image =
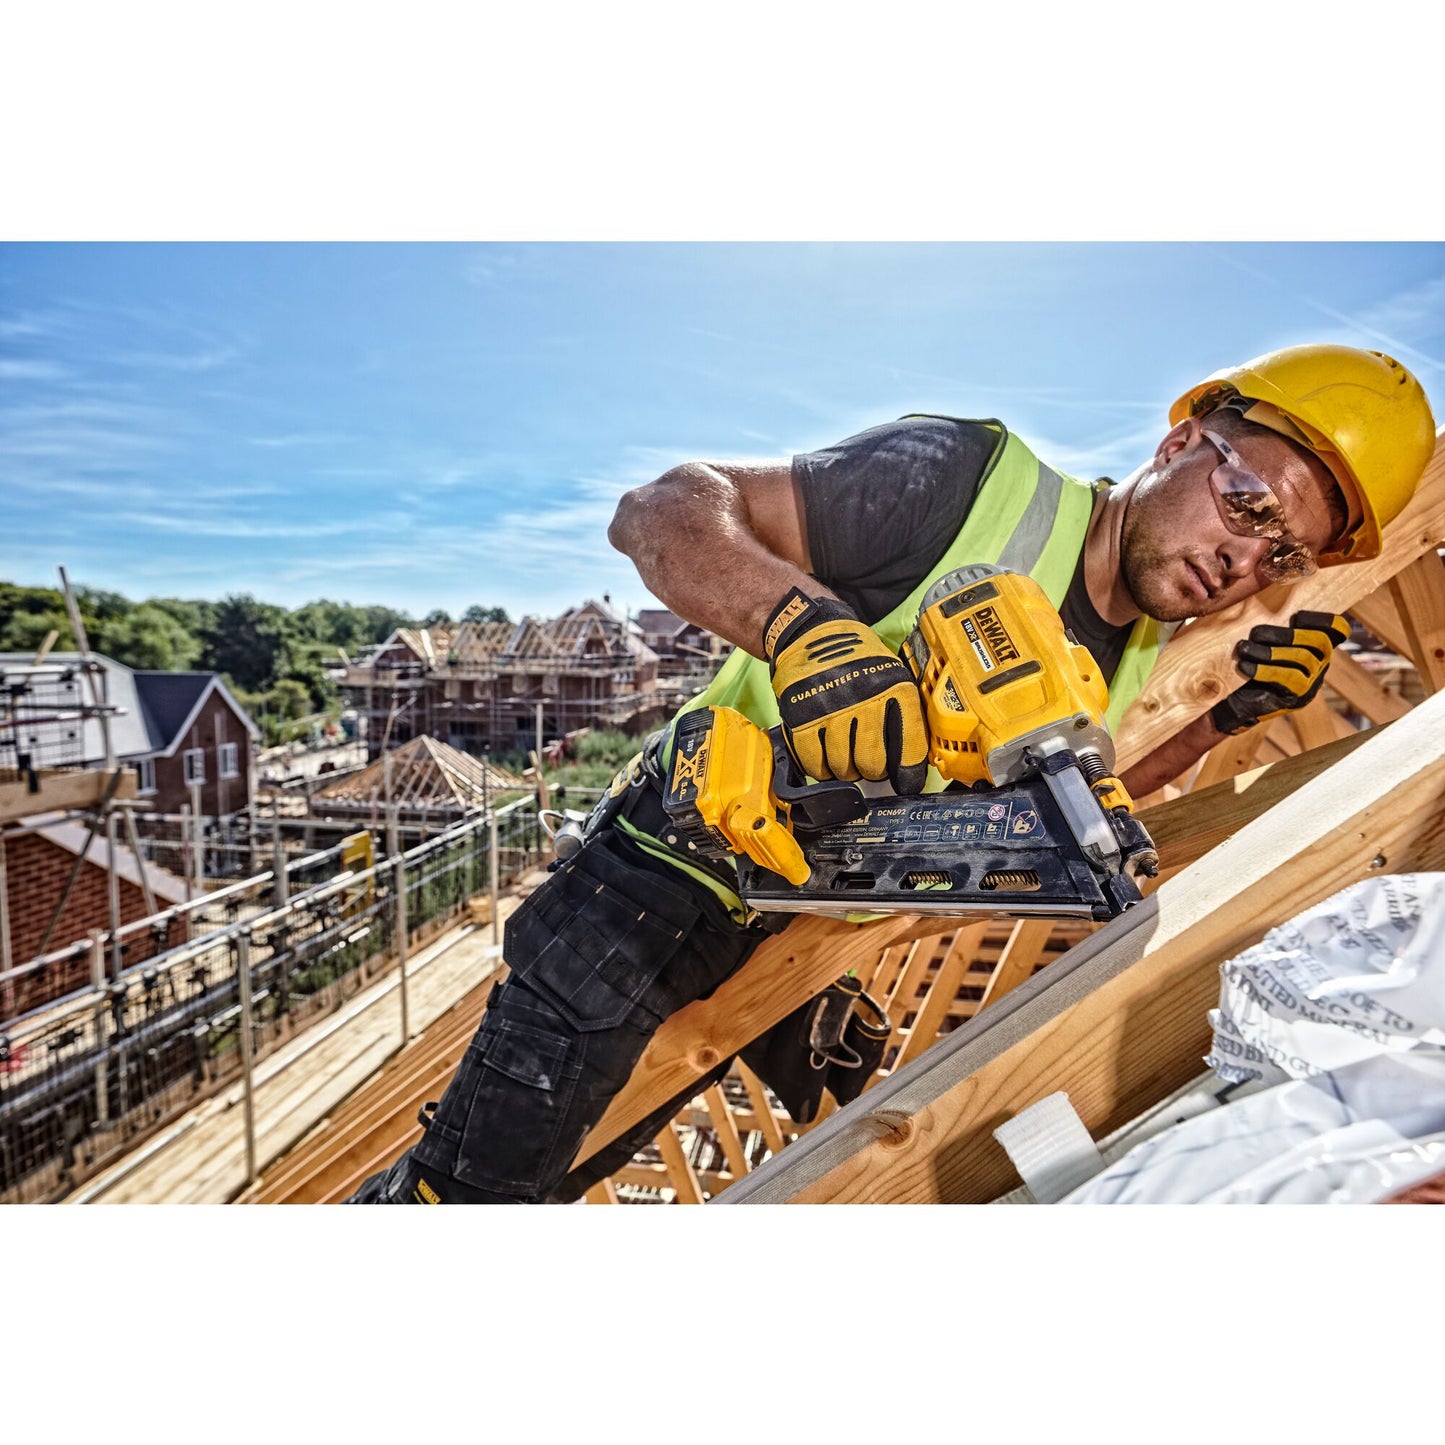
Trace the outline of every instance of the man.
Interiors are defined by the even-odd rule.
[[[1111,680],[1111,726],[1138,693],[1173,623],[1230,608],[1269,585],[1379,554],[1381,531],[1407,504],[1434,449],[1434,422],[1420,384],[1391,357],[1337,346],[1295,346],[1218,373],[1178,399],[1154,456],[1120,485],[1088,484],[1049,469],[1000,423],[911,416],[779,464],[688,463],[622,498],[608,535],[659,600],[738,647],[699,702],[736,706],[763,725],[779,724],[798,764],[813,778],[888,780],[899,793],[923,786],[928,738],[920,697],[896,653],[930,581],[965,562],[996,562],[1032,574]],[[523,904],[507,925],[504,953],[512,974],[494,991],[481,1027],[415,1148],[360,1189],[355,1202],[536,1202],[574,1199],[637,1152],[686,1099],[679,1097],[569,1174],[571,1161],[665,1017],[719,987],[767,935],[737,897],[735,875],[670,849],[659,795],[669,757],[667,730],[650,741],[593,816],[586,845]],[[1343,618],[1299,612],[1289,628],[1257,628],[1238,650],[1243,686],[1123,776],[1135,796],[1153,791],[1225,736],[1313,699],[1347,626]]]

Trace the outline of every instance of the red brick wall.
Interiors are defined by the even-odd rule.
[[[226,816],[242,811],[248,804],[250,738],[241,719],[216,691],[209,698],[170,758],[155,758],[156,794],[147,796],[155,812],[170,814],[179,813],[181,806],[191,802],[190,789],[185,785],[183,752],[199,747],[204,753],[205,781],[201,789],[201,812],[208,817]],[[220,779],[219,745],[223,742],[237,744],[238,778]]]
[[[37,833],[13,835],[5,843],[7,894],[13,965],[18,966],[33,959],[75,863],[75,854]],[[108,874],[103,865],[107,850],[103,836],[95,840],[45,951],[51,954],[87,937],[92,928],[109,929]],[[50,968],[43,979],[30,975],[23,980],[10,1013],[19,1014],[89,983],[91,975],[88,953],[79,953],[76,958]],[[143,894],[138,887],[122,877],[119,890],[122,924],[147,917]],[[135,937],[123,960],[128,965],[152,954],[153,943],[148,933]],[[172,923],[170,944],[181,942],[181,925]]]

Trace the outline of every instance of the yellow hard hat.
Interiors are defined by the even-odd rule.
[[[1406,368],[1384,353],[1331,344],[1308,344],[1277,350],[1212,375],[1179,398],[1170,409],[1171,424],[1211,411],[1237,396],[1256,403],[1241,410],[1246,418],[1279,432],[1314,452],[1331,471],[1344,493],[1351,520],[1342,539],[1318,561],[1323,565],[1372,559],[1380,554],[1382,529],[1407,506],[1435,449],[1435,423],[1422,386]]]

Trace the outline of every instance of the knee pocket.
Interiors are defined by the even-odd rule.
[[[566,1127],[581,1070],[581,1041],[488,1012],[413,1157],[463,1183],[524,1198],[532,1197],[570,1161],[556,1158],[567,1139]]]
[[[685,889],[616,856],[605,838],[587,846],[526,900],[505,924],[504,955],[514,974],[551,1001],[572,1026],[582,1033],[618,1027],[639,1008],[648,1009],[650,988],[700,920],[700,909]]]

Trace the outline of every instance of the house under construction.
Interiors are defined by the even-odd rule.
[[[425,735],[390,750],[360,771],[340,778],[310,795],[310,812],[314,817],[366,821],[376,828],[392,816],[402,823],[425,822],[439,828],[531,791],[531,784],[491,762],[469,755]]]
[[[364,717],[370,758],[415,737],[428,736],[466,753],[522,753],[582,728],[613,728],[635,732],[656,724],[707,682],[721,657],[717,639],[681,625],[657,633],[665,648],[661,655],[644,641],[637,624],[615,614],[605,600],[587,602],[550,621],[528,616],[517,623],[484,622],[395,631],[368,660],[349,665],[340,683],[351,705]]]

